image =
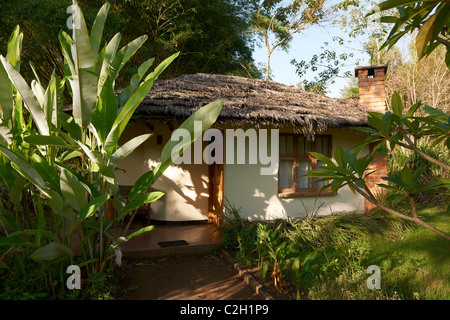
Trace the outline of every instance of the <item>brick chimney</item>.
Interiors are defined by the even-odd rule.
[[[376,66],[355,67],[355,75],[358,79],[359,89],[359,100],[360,104],[366,107],[370,111],[385,113],[386,111],[385,88],[385,77],[387,69],[387,65],[374,65]],[[385,182],[380,178],[387,175],[387,159],[377,155],[372,163],[368,168],[368,171],[379,170],[366,178],[366,183],[376,198],[384,197],[384,189],[377,186],[376,184]],[[365,199],[364,206],[364,211],[367,212],[377,207]],[[372,151],[373,145],[369,145],[370,152]]]
[[[358,79],[359,89],[359,94],[360,104],[366,107],[371,111],[377,111],[375,112],[385,113],[386,109],[385,92],[385,76],[387,69],[387,65],[377,65],[371,66],[359,67],[355,68],[355,75]]]

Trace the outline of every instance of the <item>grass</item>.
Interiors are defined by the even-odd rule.
[[[450,299],[450,241],[438,236],[424,228],[415,227],[413,231],[405,233],[397,239],[389,240],[373,240],[371,244],[372,250],[365,263],[380,266],[382,274],[382,285],[391,288],[396,291],[405,299]],[[427,222],[450,234],[450,213],[440,211],[436,208],[426,208],[419,211],[419,215]]]
[[[305,278],[303,282],[304,296],[310,299],[361,300],[365,299],[442,300],[450,300],[450,241],[443,238],[422,227],[380,212],[375,212],[369,215],[364,215],[351,213],[320,218],[312,218],[296,222],[280,221],[272,222],[273,227],[283,222],[284,240],[297,243],[298,256],[306,256],[309,252],[316,251],[318,257],[310,268],[311,272]],[[234,254],[242,264],[251,267],[257,259],[253,244],[255,225],[238,218],[237,212],[233,212],[233,218],[224,235],[229,251],[234,248]],[[418,212],[423,220],[450,234],[450,212],[444,212],[437,207],[423,207]],[[366,281],[370,275],[365,270],[371,265],[379,266],[381,273],[381,290],[368,290]],[[236,236],[241,240],[239,244],[236,243]]]

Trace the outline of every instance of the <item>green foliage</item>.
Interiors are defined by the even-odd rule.
[[[296,287],[295,299],[309,298],[323,298],[326,292],[322,292],[321,282],[328,284],[333,292],[328,292],[328,296],[333,296],[340,299],[356,299],[369,299],[386,298],[391,294],[387,292],[375,292],[368,290],[365,282],[367,278],[366,273],[360,272],[368,266],[366,262],[370,255],[372,241],[394,235],[398,237],[413,229],[411,223],[395,217],[383,215],[381,211],[376,211],[366,214],[349,213],[329,216],[318,218],[312,215],[302,219],[279,220],[270,222],[247,221],[239,217],[237,210],[236,215],[233,219],[234,224],[224,224],[223,228],[225,249],[234,252],[241,261],[253,262],[245,265],[249,267],[256,265],[263,276],[270,277],[278,289],[286,291],[292,285]],[[232,244],[229,240],[232,232],[249,235],[254,239],[253,243],[243,241]],[[339,294],[338,287],[339,283],[345,290]],[[241,254],[247,253],[246,260]],[[257,260],[254,259],[254,253],[257,253]],[[239,232],[235,231],[239,224]],[[246,250],[241,251],[244,246]]]
[[[448,2],[439,0],[420,2],[422,1],[394,0],[390,0],[380,3],[378,6],[381,12],[395,8],[398,10],[398,15],[382,17],[379,22],[393,24],[392,28],[385,42],[382,47],[391,47],[397,43],[405,34],[410,33],[418,29],[415,45],[419,59],[427,55],[431,52],[441,43],[447,47],[447,53],[446,57],[450,57],[449,27],[450,11],[450,5]],[[450,69],[450,59],[446,58],[447,65]]]
[[[317,153],[311,151],[311,155],[324,162],[326,165],[310,172],[307,176],[322,177],[314,182],[331,181],[320,190],[330,186],[334,193],[347,184],[354,193],[358,192],[365,198],[387,212],[400,217],[417,223],[448,239],[450,236],[429,225],[418,218],[414,199],[417,194],[425,192],[435,192],[440,191],[444,194],[449,194],[450,181],[442,177],[430,177],[426,179],[420,179],[426,168],[425,164],[415,168],[411,168],[406,165],[398,171],[398,175],[381,178],[389,184],[377,183],[380,188],[395,190],[390,201],[394,205],[403,200],[408,200],[411,207],[411,215],[400,213],[382,204],[375,196],[367,184],[366,178],[375,172],[375,170],[370,171],[369,166],[377,155],[385,156],[388,143],[391,150],[398,146],[412,150],[425,159],[441,167],[448,173],[450,167],[446,159],[440,160],[434,158],[417,148],[416,143],[419,139],[427,137],[431,148],[439,144],[443,144],[450,149],[449,121],[450,117],[441,111],[428,106],[422,107],[429,116],[423,117],[414,116],[414,114],[421,105],[417,103],[407,110],[403,110],[403,104],[399,94],[395,93],[391,100],[392,111],[388,111],[384,114],[373,112],[369,112],[368,122],[371,126],[367,128],[356,128],[370,134],[363,142],[353,147],[354,151],[348,150],[344,151],[338,146],[335,151],[334,158],[336,163]],[[364,156],[356,158],[363,148],[369,144],[373,146],[373,151]]]
[[[304,60],[297,62],[294,58],[291,62],[296,68],[296,73],[300,78],[304,78],[308,70],[316,72],[320,69],[324,69],[318,73],[318,76],[314,76],[313,82],[307,79],[302,80],[304,90],[325,95],[329,86],[334,83],[336,78],[340,76],[349,77],[351,73],[347,72],[341,76],[340,71],[345,65],[345,61],[353,56],[353,53],[343,53],[338,56],[335,51],[323,48],[329,44],[325,43],[322,49],[325,49],[319,54],[314,54],[308,63]]]
[[[105,38],[110,39],[120,30],[122,41],[128,43],[145,33],[152,41],[145,42],[140,49],[124,67],[116,80],[118,87],[123,88],[128,85],[128,81],[149,57],[155,57],[155,63],[159,63],[166,57],[180,51],[182,52],[176,63],[169,66],[164,75],[170,77],[197,72],[227,74],[246,76],[261,77],[260,73],[254,65],[252,54],[253,46],[252,38],[244,30],[247,24],[247,19],[242,13],[249,4],[245,1],[231,0],[216,0],[207,2],[196,0],[168,0],[158,1],[110,0],[111,9],[104,27]],[[44,84],[50,79],[53,72],[62,78],[64,73],[63,57],[57,35],[60,30],[67,30],[67,21],[70,16],[68,8],[73,2],[68,0],[24,0],[17,3],[9,1],[2,3],[2,12],[0,16],[0,23],[3,27],[0,31],[0,52],[6,52],[6,47],[11,31],[16,25],[20,25],[27,41],[23,49],[21,73],[28,82],[34,78],[33,70],[28,66],[29,62],[34,62],[35,68]],[[82,0],[78,1],[83,8],[87,27],[91,30],[99,9],[105,1],[99,0]],[[240,64],[247,66],[247,72]]]
[[[160,192],[147,193],[151,186],[180,154],[171,152],[173,147],[170,143],[164,147],[160,165],[154,171],[144,174],[133,187],[133,196],[128,204],[120,197],[115,172],[121,161],[152,136],[149,134],[141,135],[119,146],[119,141],[137,107],[149,92],[154,82],[179,54],[174,54],[159,64],[152,72],[148,73],[153,60],[148,60],[142,64],[126,89],[116,96],[115,81],[124,67],[146,40],[148,36],[141,36],[119,49],[121,35],[117,34],[108,42],[103,42],[103,31],[110,5],[106,2],[99,11],[89,33],[82,11],[76,11],[74,21],[81,25],[73,30],[72,37],[63,31],[58,34],[66,67],[63,79],[53,73],[46,89],[36,74],[30,87],[19,70],[22,34],[17,26],[9,41],[7,57],[0,56],[0,99],[1,113],[0,170],[3,207],[0,211],[0,220],[3,234],[0,240],[2,260],[9,256],[8,264],[1,264],[11,274],[17,273],[10,264],[19,264],[23,277],[26,272],[25,267],[31,259],[37,263],[35,269],[43,272],[42,279],[54,299],[64,294],[63,270],[70,264],[78,264],[93,283],[87,294],[98,294],[104,298],[109,297],[109,291],[102,290],[108,271],[113,270],[114,260],[120,267],[121,259],[120,245],[141,234],[153,230],[153,225],[126,235],[135,212],[141,205],[156,201],[164,195]],[[200,109],[180,126],[192,134],[196,121],[201,122],[205,131],[214,123],[222,107],[222,101],[216,101]],[[64,94],[72,98],[72,116],[63,111]],[[131,216],[122,236],[117,227]],[[107,219],[110,208],[117,214],[111,221]],[[70,166],[72,159],[77,159],[79,166]],[[74,239],[78,239],[80,249],[75,250]],[[196,135],[187,140],[192,143]]]

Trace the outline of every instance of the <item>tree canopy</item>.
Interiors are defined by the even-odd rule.
[[[122,73],[119,83],[135,73],[138,66],[152,56],[161,61],[176,52],[181,52],[177,62],[171,65],[164,77],[173,77],[178,75],[198,72],[228,74],[259,78],[261,74],[255,66],[252,55],[253,51],[253,43],[251,35],[245,31],[248,25],[244,13],[247,3],[240,0],[212,0],[207,2],[198,0],[143,0],[110,0],[111,9],[105,32],[105,39],[111,39],[115,33],[120,32],[123,42],[130,41],[143,34],[148,35],[149,39]],[[53,71],[60,76],[64,74],[63,60],[57,39],[60,30],[68,31],[67,20],[72,13],[67,9],[72,3],[67,0],[24,0],[19,2],[7,1],[2,6],[0,17],[0,51],[5,52],[9,37],[16,25],[20,25],[24,36],[22,56],[23,74],[28,79],[34,78],[33,71],[27,66],[31,60],[34,64],[40,77],[45,81],[49,80]],[[101,0],[81,0],[77,3],[82,7],[88,27],[92,26],[97,11],[105,1]]]

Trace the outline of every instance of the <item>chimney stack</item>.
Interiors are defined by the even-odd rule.
[[[366,107],[370,111],[382,113],[386,113],[385,86],[385,77],[387,69],[387,65],[378,65],[374,66],[359,67],[355,68],[355,75],[358,79],[359,89],[359,100],[360,104]],[[380,198],[385,196],[383,188],[376,186],[380,183],[383,183],[382,177],[387,176],[387,161],[386,157],[382,157],[378,154],[367,168],[368,171],[378,170],[365,178],[365,181],[370,190],[375,196]],[[369,212],[377,207],[366,199],[364,199],[364,211]],[[369,147],[370,153],[372,150],[374,145],[370,144]]]
[[[387,65],[375,65],[371,66],[359,67],[355,68],[355,75],[358,79],[359,89],[359,94],[360,104],[368,108],[369,111],[384,113],[386,112],[385,87],[385,77],[387,69]]]

